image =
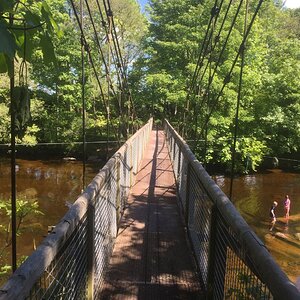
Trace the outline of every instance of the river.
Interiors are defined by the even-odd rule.
[[[265,244],[267,248],[276,261],[289,277],[291,281],[297,282],[297,286],[300,286],[300,173],[288,173],[278,169],[272,169],[264,172],[251,175],[242,176],[234,179],[233,186],[232,201],[243,217],[258,236]],[[231,181],[228,177],[220,176],[212,176],[215,181],[228,196]],[[270,223],[269,212],[273,201],[277,201],[278,205],[275,212],[277,220],[273,229]],[[291,202],[291,206],[290,217],[288,221],[285,219],[284,204],[285,195],[289,195]]]
[[[300,279],[300,174],[284,172],[280,170],[274,169],[261,173],[235,178],[233,185],[233,202],[246,221],[266,245],[273,257],[294,283]],[[44,214],[32,216],[23,224],[21,235],[17,239],[17,253],[19,260],[23,256],[29,255],[47,234],[48,227],[56,225],[67,211],[70,204],[74,202],[81,192],[82,186],[82,163],[77,161],[34,161],[18,159],[16,169],[17,173],[17,198],[29,201],[38,201],[40,211]],[[8,200],[10,196],[10,160],[0,160],[0,200]],[[100,162],[86,165],[86,183],[90,182],[101,166]],[[269,210],[273,201],[280,203],[275,211],[278,218],[274,228],[270,232]],[[291,216],[287,225],[284,218],[283,201],[286,194],[290,195],[291,203]],[[228,195],[230,179],[224,176],[213,176],[213,178],[223,191]],[[0,264],[10,263],[10,247],[4,251]],[[8,217],[1,215],[0,225],[6,226],[9,222]],[[0,248],[5,242],[5,235],[0,232]]]

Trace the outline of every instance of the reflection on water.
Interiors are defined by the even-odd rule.
[[[262,174],[249,175],[240,177],[234,179],[232,201],[246,221],[250,226],[263,241],[272,255],[293,282],[300,280],[300,174],[289,173],[278,170],[272,170]],[[223,176],[214,176],[213,178],[223,191],[228,195],[230,186],[230,179]],[[290,195],[291,203],[290,219],[286,221],[284,207],[284,199],[286,194]],[[270,221],[269,213],[273,200],[278,202],[275,212],[277,220],[273,225]]]
[[[21,199],[29,201],[38,201],[39,205],[39,209],[43,214],[34,217],[24,223],[22,235],[17,238],[17,253],[18,257],[30,254],[35,246],[39,244],[47,234],[48,226],[56,225],[68,210],[71,203],[75,201],[81,192],[82,188],[82,163],[75,161],[31,161],[18,159],[16,167],[16,179],[17,199]],[[0,199],[10,201],[11,193],[10,168],[10,163],[7,159],[6,161],[0,161]],[[89,183],[101,166],[97,162],[94,171],[91,165],[86,165],[86,182]],[[0,224],[5,226],[10,222],[5,216],[1,215]],[[0,233],[0,250],[5,242],[5,237],[3,233]],[[8,263],[11,255],[8,253],[6,258]],[[11,251],[9,246],[7,253]],[[5,264],[2,258],[1,264]]]

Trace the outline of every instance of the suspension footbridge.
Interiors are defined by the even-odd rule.
[[[0,291],[0,299],[193,299],[293,299],[299,299],[300,294],[296,287],[287,277],[273,259],[264,245],[250,228],[230,201],[209,176],[183,139],[177,133],[167,121],[163,130],[152,129],[152,119],[118,150],[96,176],[51,233],[36,250],[14,273]]]

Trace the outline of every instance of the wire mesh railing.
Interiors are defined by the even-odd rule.
[[[152,129],[153,122],[151,118],[146,125],[135,134],[114,154],[72,206],[60,222],[41,244],[14,273],[0,289],[0,300],[15,299],[97,299],[103,286],[104,272],[109,262],[117,232],[118,224],[125,206],[130,189],[134,182],[136,174]]]
[[[185,220],[188,233],[193,249],[198,267],[201,283],[208,299],[300,299],[300,293],[273,259],[264,245],[250,228],[227,197],[210,177],[184,141],[166,120],[164,126],[170,156],[172,163],[178,191],[179,205]]]

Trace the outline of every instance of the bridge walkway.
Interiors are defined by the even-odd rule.
[[[201,299],[201,288],[193,259],[177,204],[175,182],[172,167],[166,145],[164,132],[152,130],[149,143],[136,178],[136,182],[132,189],[128,204],[121,222],[112,257],[105,278],[104,288],[101,294],[101,299]]]

